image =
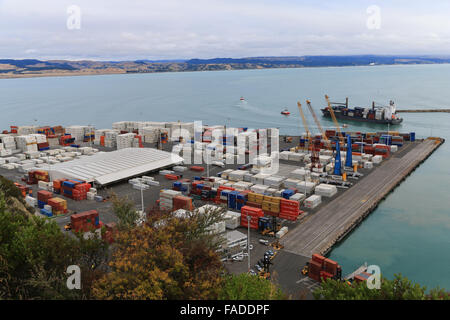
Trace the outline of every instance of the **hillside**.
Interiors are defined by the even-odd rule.
[[[13,59],[0,59],[0,78],[77,75],[108,74],[141,73],[168,72],[197,71],[254,69],[280,68],[327,67],[354,66],[412,64],[429,64],[450,63],[450,57],[412,56],[388,56],[366,55],[355,55],[351,56],[311,56],[289,57],[266,57],[230,58],[199,59],[181,60],[163,60],[157,61],[147,60],[125,61],[97,61],[83,60],[79,61],[59,60],[50,60],[46,61],[34,59],[17,60]]]

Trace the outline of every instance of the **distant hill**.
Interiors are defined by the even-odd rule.
[[[11,59],[0,59],[0,78],[47,76],[76,75],[103,74],[138,73],[171,72],[194,71],[223,70],[259,69],[272,68],[292,68],[315,67],[334,67],[380,65],[435,64],[450,63],[450,57],[426,56],[408,56],[352,55],[350,56],[315,56],[281,57],[258,57],[236,58],[195,59],[185,60],[148,60],[122,61],[98,61],[84,60],[80,61],[58,60],[50,60],[46,61],[34,59],[25,59],[21,60]]]

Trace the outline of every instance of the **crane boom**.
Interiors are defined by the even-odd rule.
[[[331,148],[331,144],[322,127],[318,118],[311,105],[311,102],[308,100],[306,100],[307,105],[309,110],[312,115],[317,126],[318,127],[325,142],[325,144],[327,148]]]
[[[319,167],[320,165],[319,156],[315,146],[310,132],[307,123],[306,118],[304,113],[300,102],[297,102],[298,108],[306,131],[308,142],[308,149],[311,148],[311,169],[312,171],[314,167]]]
[[[328,105],[328,109],[330,113],[330,114],[338,132],[339,140],[340,138],[341,143],[343,142],[342,139],[343,139],[339,124],[334,113],[334,111],[331,105],[328,95],[325,95],[325,99],[326,99]]]
[[[311,136],[307,123],[305,116],[303,112],[302,106],[300,102],[297,102],[298,108],[302,119],[303,125],[305,129],[307,136],[308,140]]]

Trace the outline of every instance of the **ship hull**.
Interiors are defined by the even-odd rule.
[[[337,119],[340,119],[353,121],[364,122],[380,124],[385,124],[396,125],[400,124],[403,120],[402,118],[387,120],[389,119],[380,119],[382,120],[374,119],[370,119],[361,117],[357,117],[344,115],[339,112],[336,112],[335,115]],[[321,109],[322,112],[324,117],[332,118],[330,112],[326,109]]]

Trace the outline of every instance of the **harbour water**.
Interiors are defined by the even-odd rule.
[[[344,101],[348,95],[351,105],[369,106],[372,100],[385,105],[393,98],[399,109],[449,108],[450,104],[450,65],[417,65],[413,66],[386,66],[364,67],[285,69],[116,75],[17,79],[0,80],[1,113],[0,129],[7,129],[11,125],[56,125],[89,124],[101,128],[110,128],[113,122],[122,120],[187,121],[202,120],[204,124],[223,124],[242,127],[279,127],[281,133],[296,135],[304,131],[295,101],[310,99],[317,112],[325,105],[324,95],[328,94],[332,101]],[[365,262],[379,265],[384,276],[392,278],[394,273],[400,273],[428,287],[438,286],[450,289],[450,223],[450,198],[447,193],[450,177],[450,146],[448,141],[383,201],[373,213],[331,253],[331,258],[340,262],[346,274]],[[390,128],[403,132],[415,131],[417,137],[440,136],[450,141],[450,113],[425,113],[421,114],[400,114],[404,119],[403,124]],[[388,130],[387,126],[347,122],[349,130],[367,131]],[[331,121],[320,117],[323,127],[334,127]],[[292,113],[288,118],[279,113],[286,107]],[[308,115],[313,132],[317,132],[313,125],[312,117]],[[239,101],[242,95],[246,101]]]

